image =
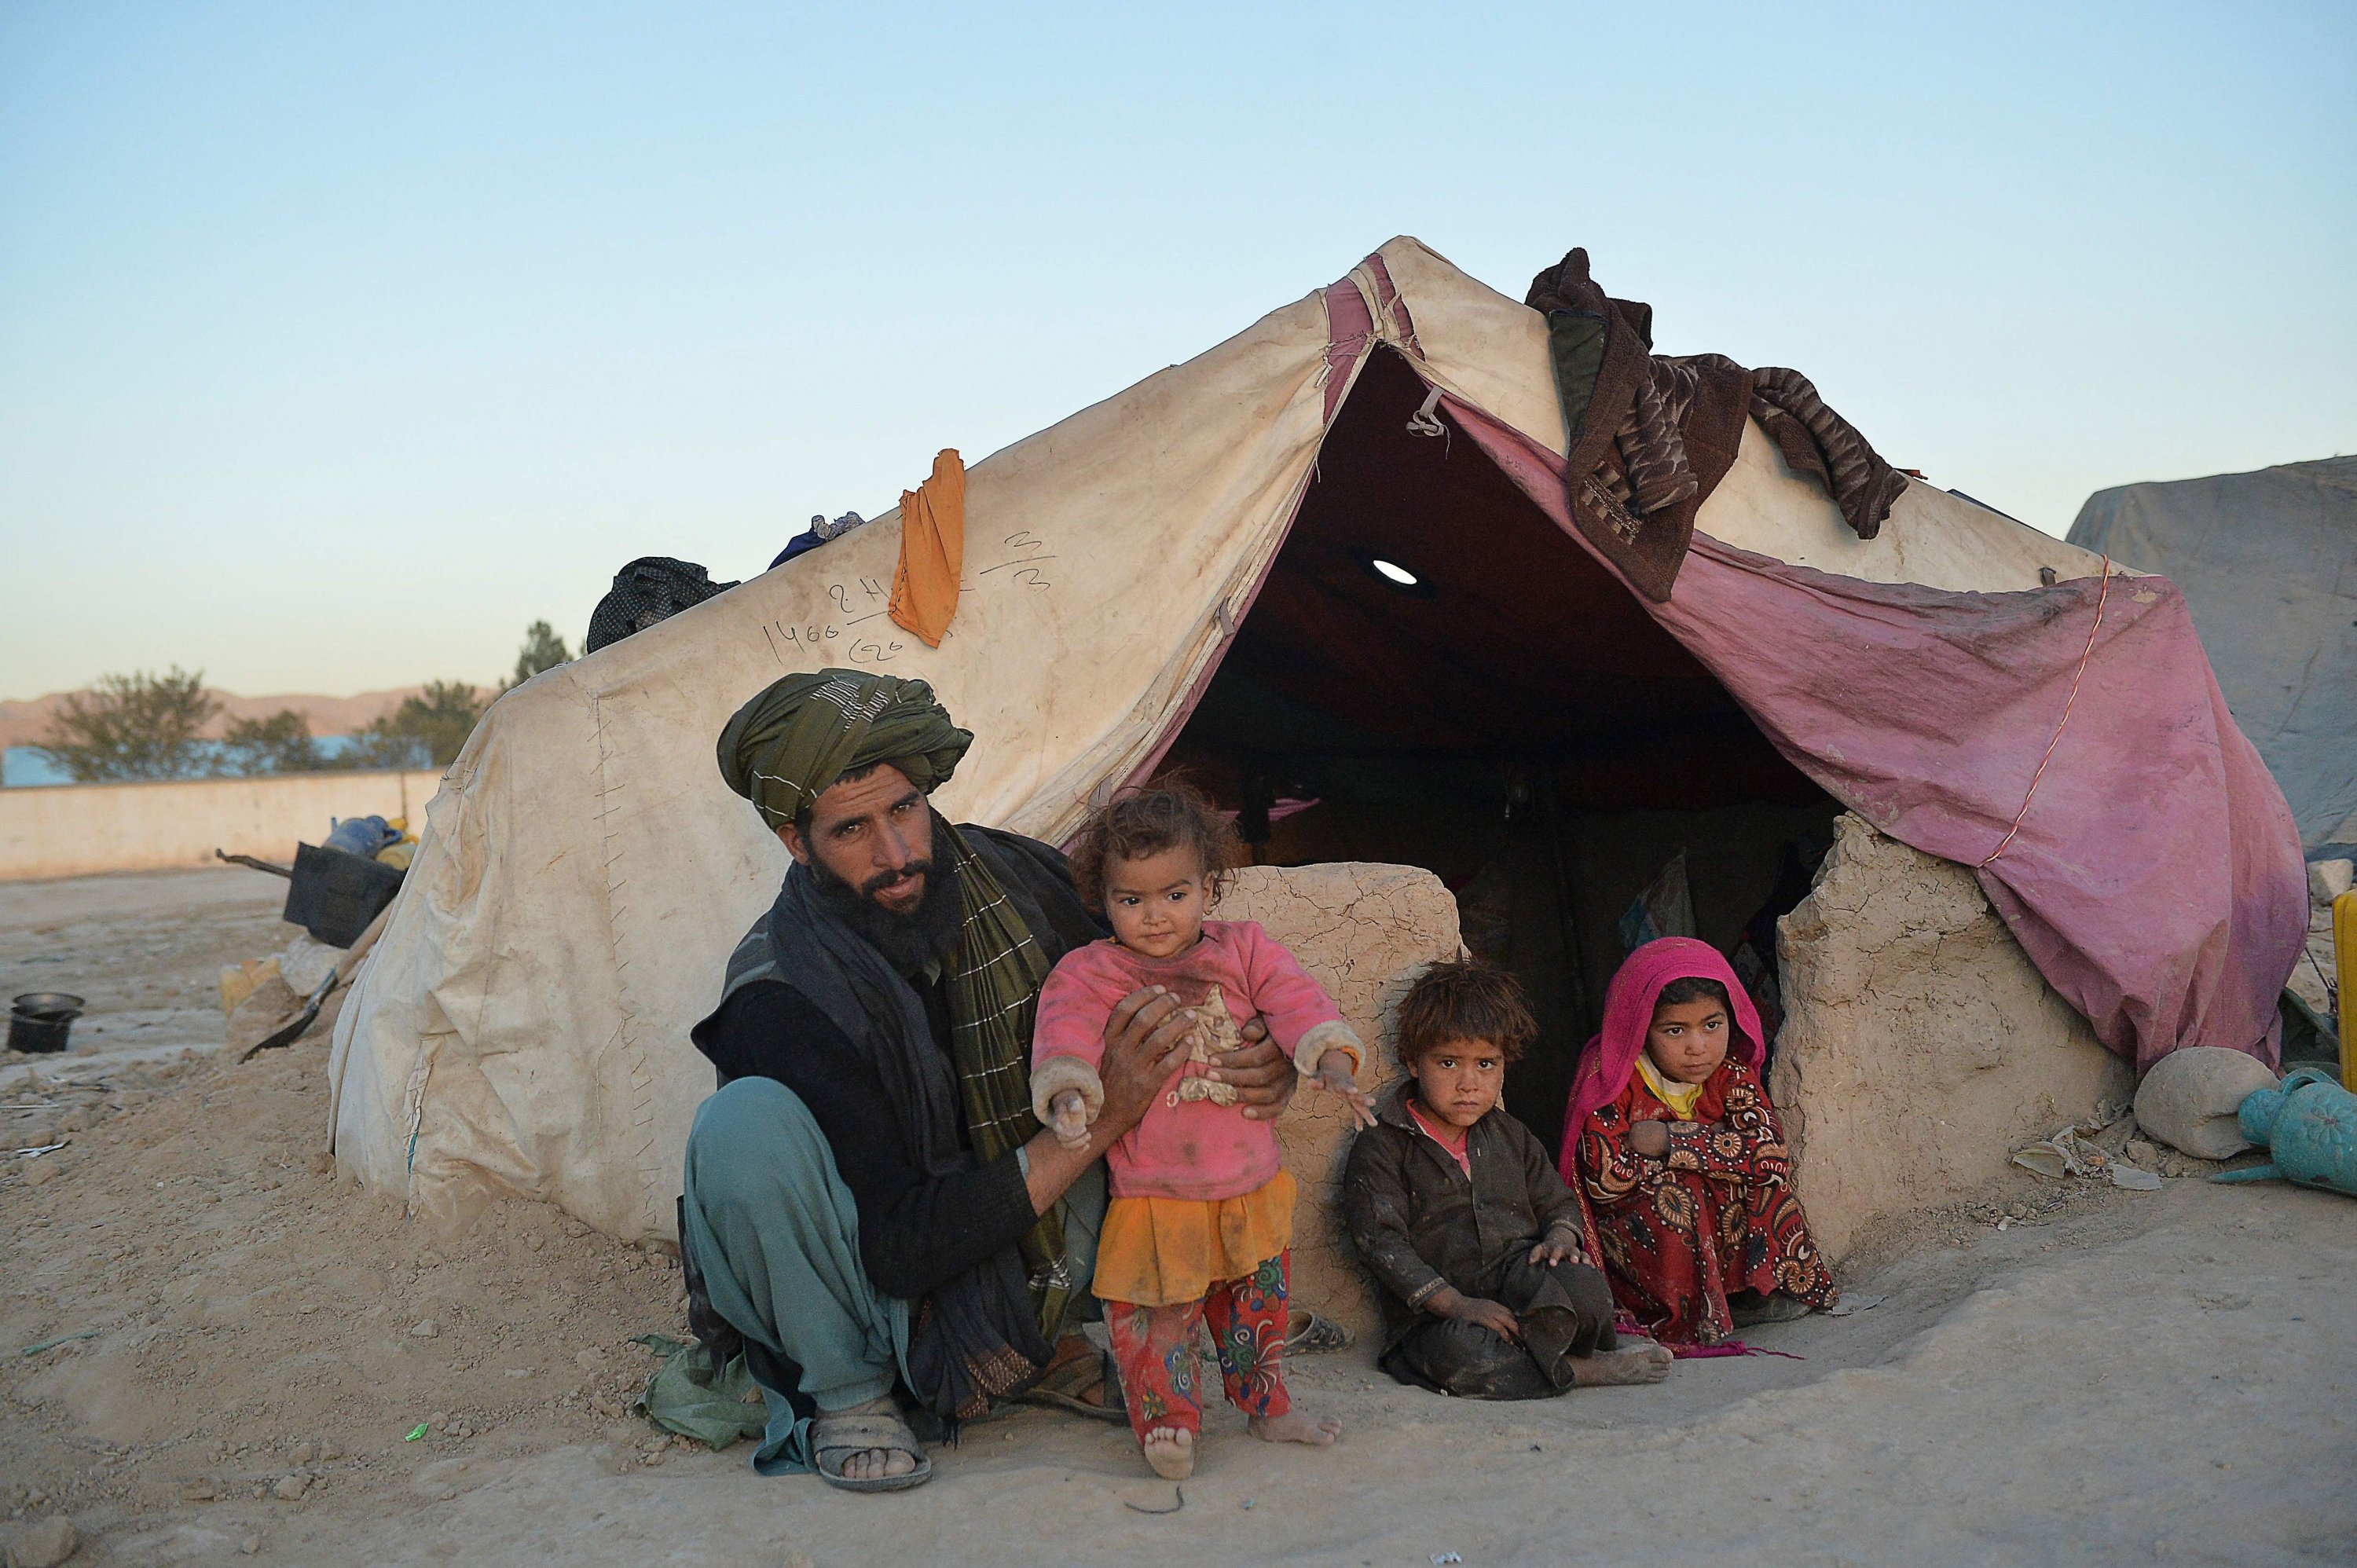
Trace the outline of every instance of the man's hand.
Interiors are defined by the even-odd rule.
[[[1656,1158],[1666,1157],[1670,1147],[1669,1132],[1665,1123],[1650,1120],[1632,1123],[1628,1137],[1630,1146],[1638,1154]]]
[[[1488,1328],[1512,1343],[1521,1343],[1519,1321],[1512,1311],[1497,1301],[1467,1296],[1451,1288],[1446,1287],[1425,1302],[1425,1309],[1437,1316],[1458,1321],[1476,1324]]]
[[[1152,986],[1130,993],[1114,1005],[1105,1027],[1100,1073],[1104,1090],[1103,1105],[1093,1130],[1102,1147],[1135,1127],[1183,1064],[1195,1022],[1191,1015],[1163,987]]]
[[[1297,1087],[1299,1076],[1287,1053],[1269,1040],[1265,1022],[1257,1015],[1241,1026],[1242,1047],[1228,1052],[1204,1075],[1211,1080],[1233,1085],[1246,1120],[1272,1120],[1280,1115]]]

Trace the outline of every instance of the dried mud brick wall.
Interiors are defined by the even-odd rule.
[[[2086,1021],[2049,987],[1986,900],[1969,869],[1901,845],[1846,812],[1811,895],[1779,924],[1781,971],[1787,1016],[1769,1084],[1797,1155],[1797,1187],[1822,1251],[1837,1262],[1874,1223],[1943,1206],[1999,1178],[2013,1146],[2093,1110],[2099,1099],[2125,1101],[2134,1090],[2131,1069],[2097,1041]]]
[[[1398,1078],[1391,1030],[1397,1004],[1427,963],[1460,953],[1457,903],[1438,878],[1419,868],[1348,861],[1290,868],[1252,867],[1237,872],[1213,913],[1220,918],[1258,920],[1335,999],[1343,1015],[1368,1046],[1369,1058],[1359,1079],[1362,1087],[1380,1091]],[[1365,1339],[1380,1330],[1380,1316],[1340,1222],[1340,1174],[1351,1137],[1348,1114],[1335,1097],[1304,1086],[1276,1126],[1286,1165],[1298,1184],[1291,1298],[1352,1327]]]

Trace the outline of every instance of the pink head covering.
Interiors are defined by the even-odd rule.
[[[1630,955],[1609,983],[1601,1032],[1587,1045],[1572,1083],[1558,1165],[1566,1181],[1576,1183],[1576,1148],[1587,1114],[1619,1098],[1634,1071],[1662,991],[1674,980],[1692,977],[1717,981],[1727,992],[1737,1035],[1728,1054],[1758,1071],[1764,1061],[1763,1030],[1754,1004],[1725,958],[1707,943],[1689,938],[1664,938],[1644,944]]]

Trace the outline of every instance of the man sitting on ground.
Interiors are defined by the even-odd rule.
[[[904,1489],[931,1471],[896,1394],[942,1422],[975,1416],[1060,1370],[1097,1356],[1070,1327],[1068,1306],[1085,1310],[1104,1197],[1102,1155],[1137,1122],[1188,1051],[1189,1022],[1174,997],[1142,990],[1117,1005],[1106,1026],[1103,1110],[1083,1144],[1067,1147],[1032,1117],[1027,1074],[1039,988],[1061,954],[1103,934],[1080,902],[1060,854],[1019,835],[946,822],[926,801],[971,745],[922,682],[834,669],[780,680],[738,710],[718,740],[720,769],[793,856],[778,898],[731,955],[718,1008],[692,1031],[723,1083],[697,1112],[687,1147],[681,1240],[713,1310],[741,1336],[773,1415],[755,1464],[766,1473],[809,1468],[847,1490]],[[1255,1024],[1219,1071],[1254,1117],[1276,1116],[1295,1085],[1292,1066]]]

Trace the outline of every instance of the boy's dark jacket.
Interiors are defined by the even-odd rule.
[[[1474,1297],[1493,1297],[1506,1262],[1533,1247],[1550,1229],[1559,1229],[1581,1257],[1579,1203],[1536,1138],[1504,1109],[1492,1109],[1469,1130],[1469,1181],[1448,1151],[1415,1123],[1405,1106],[1413,1079],[1396,1085],[1378,1104],[1378,1124],[1357,1134],[1345,1166],[1342,1198],[1346,1223],[1361,1261],[1382,1289],[1386,1351],[1423,1318],[1422,1305],[1445,1285]]]

